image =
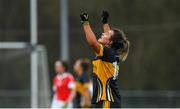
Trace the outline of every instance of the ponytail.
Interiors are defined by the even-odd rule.
[[[124,40],[122,44],[123,45],[121,49],[120,50],[120,54],[119,52],[120,58],[120,60],[124,62],[126,60],[129,53],[130,43],[128,40]]]
[[[125,61],[128,55],[130,46],[130,42],[128,41],[126,36],[124,32],[122,30],[116,29],[111,29],[113,30],[113,34],[111,39],[113,43],[112,43],[111,47],[119,53],[119,58],[121,61]]]

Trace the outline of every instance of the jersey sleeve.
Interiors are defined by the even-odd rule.
[[[96,53],[95,51],[95,55],[98,56],[103,56],[103,54],[104,48],[102,44],[100,44],[100,49],[99,53]]]

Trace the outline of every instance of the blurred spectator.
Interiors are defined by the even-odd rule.
[[[85,108],[90,107],[91,103],[91,89],[90,91],[92,84],[91,86],[91,82],[89,78],[88,73],[87,75],[90,65],[90,63],[88,59],[79,59],[75,62],[74,66],[74,70],[76,73],[78,77],[77,76],[76,83],[76,92],[77,90],[76,99],[76,107],[79,108]]]
[[[55,108],[72,108],[73,106],[73,102],[72,102],[74,97],[76,93],[75,88],[75,82],[73,76],[69,73],[68,72],[68,66],[67,62],[63,61],[57,61],[55,64],[55,70],[57,74],[54,78],[53,85],[54,96],[52,102],[52,106],[50,107]]]

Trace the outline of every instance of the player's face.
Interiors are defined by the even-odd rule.
[[[61,62],[56,62],[55,65],[55,69],[56,73],[63,73],[64,71],[64,69]]]
[[[78,76],[79,74],[79,72],[81,68],[81,64],[80,66],[81,62],[80,61],[76,61],[73,67],[75,72],[76,72]]]
[[[111,39],[112,33],[113,31],[111,29],[110,31],[103,33],[102,32],[101,38],[98,39],[98,42],[104,45],[110,45],[112,43]]]

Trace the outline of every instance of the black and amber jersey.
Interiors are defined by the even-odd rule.
[[[93,61],[93,77],[92,75],[93,83],[93,92],[92,103],[96,103],[100,101],[104,100],[112,102],[120,102],[121,97],[120,96],[117,83],[117,78],[119,71],[119,62],[118,53],[114,50],[111,48],[104,46],[101,45],[100,52],[97,54],[96,52],[96,56],[94,60]]]
[[[86,89],[87,84],[89,84],[89,78],[87,74],[87,72],[84,72],[82,75],[77,77],[76,87],[77,93],[76,94],[76,99],[75,97],[76,101],[75,105],[76,103],[75,107],[77,108],[81,108],[81,106],[80,102],[81,104],[82,94],[85,90],[86,92],[87,87]]]

